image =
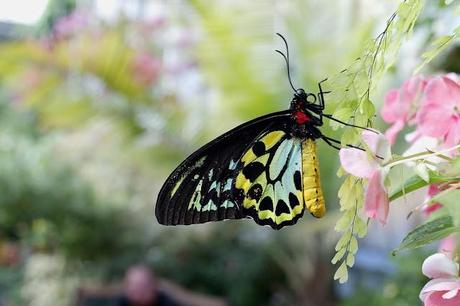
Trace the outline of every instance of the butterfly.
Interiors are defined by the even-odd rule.
[[[292,85],[289,68],[289,51],[287,42],[282,35],[278,34],[284,40],[287,55],[276,49],[284,58],[287,65],[289,81],[294,93],[289,109],[269,114],[249,121],[229,131],[200,148],[178,166],[167,179],[159,193],[155,210],[157,220],[163,225],[188,225],[228,219],[252,218],[258,225],[267,225],[274,229],[278,230],[285,226],[295,224],[307,209],[315,217],[323,217],[326,211],[325,202],[321,185],[318,156],[315,140],[320,139],[338,150],[340,142],[321,133],[320,128],[323,124],[323,119],[327,118],[348,126],[363,128],[339,120],[323,112],[325,107],[324,95],[330,92],[323,91],[321,85],[325,80],[318,83],[319,93],[307,92],[301,88],[297,89]]]

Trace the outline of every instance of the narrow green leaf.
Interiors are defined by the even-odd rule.
[[[353,267],[355,260],[355,258],[353,254],[352,253],[348,253],[346,260],[346,262],[347,266],[351,268],[352,267]]]
[[[345,254],[346,250],[346,248],[341,248],[335,255],[332,259],[331,262],[333,264],[335,264],[343,258]]]
[[[344,246],[347,244],[350,239],[351,235],[352,235],[351,230],[349,230],[345,232],[339,240],[336,245],[335,250],[338,251],[343,248],[343,249],[347,249]]]
[[[352,211],[354,210],[350,210],[346,212],[345,212],[337,222],[335,228],[336,231],[341,232],[346,230],[350,225],[353,219],[354,212]]]
[[[356,217],[355,221],[354,230],[356,234],[359,238],[363,238],[367,233],[367,223],[366,223],[361,219],[362,218]]]
[[[350,240],[349,248],[349,252],[353,254],[357,254],[356,253],[358,250],[358,242],[355,236],[352,236]]]
[[[456,182],[460,181],[460,177],[455,177],[447,176],[432,171],[428,171],[429,179],[430,180],[426,181],[418,175],[413,176],[407,180],[400,186],[395,190],[393,191],[389,197],[389,201],[393,201],[402,196],[406,194],[434,183],[451,182]]]
[[[345,260],[339,267],[334,275],[334,280],[339,280],[339,283],[345,283],[348,279],[348,271],[347,266]]]
[[[389,198],[390,201],[393,201],[402,196],[406,194],[426,186],[430,183],[428,182],[427,182],[422,178],[418,175],[413,176],[407,180],[392,193]]]
[[[396,255],[396,253],[404,250],[409,250],[418,248],[443,238],[455,232],[460,231],[460,228],[455,226],[454,225],[452,217],[448,216],[444,216],[439,218],[421,225],[417,227],[406,236],[401,243],[399,247],[392,252],[393,255]]]
[[[424,66],[430,62],[444,50],[457,38],[459,31],[460,27],[455,29],[451,35],[445,35],[438,38],[431,43],[430,48],[430,49],[423,53],[421,56],[423,58],[423,62],[415,69],[414,74],[415,74],[419,73]]]

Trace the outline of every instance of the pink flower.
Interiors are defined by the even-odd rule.
[[[342,167],[349,173],[357,177],[368,179],[368,184],[365,197],[365,211],[369,218],[378,220],[383,226],[386,222],[389,210],[389,201],[387,189],[384,185],[384,181],[387,171],[381,165],[382,162],[387,160],[391,155],[389,143],[383,135],[365,130],[362,134],[362,139],[369,149],[373,156],[369,156],[367,152],[358,149],[352,148],[341,149],[339,154]]]
[[[457,239],[455,235],[449,235],[441,240],[438,249],[438,251],[443,253],[452,258],[454,257],[457,247]]]
[[[452,260],[446,255],[442,253],[436,253],[425,259],[422,268],[423,274],[432,279],[422,288],[419,296],[425,306],[456,306],[460,305],[460,296],[459,292],[460,288],[460,278],[458,277],[459,267],[457,263]]]
[[[415,117],[414,107],[418,97],[423,90],[427,82],[420,76],[416,76],[404,82],[402,87],[399,89],[392,89],[386,94],[383,107],[381,113],[383,120],[388,123],[393,123],[393,125],[387,130],[385,134],[392,144],[395,142],[398,133],[403,129],[405,124]]]
[[[460,139],[460,84],[456,82],[452,76],[444,76],[431,79],[426,86],[425,93],[420,109],[417,116],[418,130],[421,134],[443,139],[446,146],[451,147],[457,144]]]
[[[441,190],[439,189],[437,184],[431,184],[429,187],[426,198],[425,202],[427,203],[423,205],[422,210],[425,214],[427,216],[428,216],[435,211],[442,207],[442,205],[438,203],[431,203],[429,202],[433,197],[434,196],[440,192]]]
[[[158,78],[160,71],[161,66],[161,62],[157,59],[153,57],[147,52],[140,52],[134,56],[133,62],[131,66],[133,71],[135,80],[140,84],[144,86],[148,86],[152,84]]]
[[[58,39],[63,38],[69,37],[88,25],[90,17],[86,12],[80,11],[77,10],[66,16],[60,18],[54,23],[53,29],[55,34]]]

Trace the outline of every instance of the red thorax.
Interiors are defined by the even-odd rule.
[[[310,121],[310,117],[306,114],[300,111],[298,111],[294,113],[294,117],[297,123],[297,124],[301,125],[306,123],[306,122]]]

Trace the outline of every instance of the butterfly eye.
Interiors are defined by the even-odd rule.
[[[305,98],[305,92],[302,88],[298,88],[300,89],[297,89],[295,94],[296,96]]]

